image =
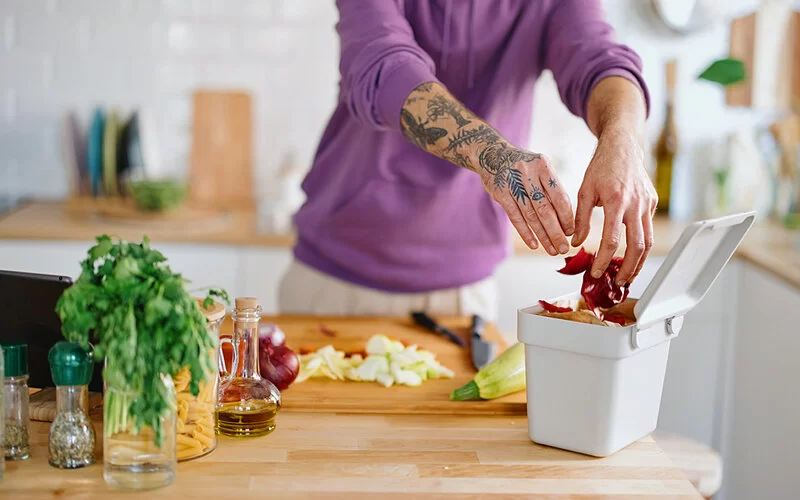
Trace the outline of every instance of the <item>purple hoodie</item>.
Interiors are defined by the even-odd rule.
[[[534,83],[544,69],[552,70],[563,102],[573,114],[585,118],[587,101],[594,84],[613,74],[631,79],[646,93],[639,57],[630,49],[615,42],[612,28],[605,21],[599,0],[337,0],[340,18],[337,28],[341,42],[339,101],[319,144],[312,169],[302,184],[308,200],[294,217],[299,238],[293,253],[300,262],[337,278],[374,289],[403,293],[424,292],[462,286],[487,278],[509,252],[508,217],[483,189],[478,175],[418,149],[406,140],[400,129],[400,111],[406,97],[422,82],[437,81],[514,144],[525,147],[529,133]]]

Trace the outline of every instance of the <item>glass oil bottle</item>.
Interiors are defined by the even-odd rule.
[[[221,345],[229,343],[233,350],[231,366],[226,368],[222,348],[219,352],[220,372],[224,374],[219,386],[217,409],[216,429],[219,434],[236,437],[254,437],[266,435],[274,430],[276,417],[281,405],[279,391],[272,383],[260,376],[258,334],[258,325],[262,312],[256,298],[248,297],[241,297],[235,299],[235,309],[232,315],[234,325],[232,338],[221,338]]]

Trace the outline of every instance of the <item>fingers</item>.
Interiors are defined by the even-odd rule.
[[[638,276],[652,248],[654,241],[654,237],[652,221],[652,214],[644,214],[642,217],[642,225],[644,236],[645,249],[637,267],[632,276],[628,281],[630,283]]]
[[[534,220],[540,222],[549,242],[553,252],[545,245],[551,255],[566,254],[569,250],[569,245],[554,207],[537,181],[531,181],[529,178],[529,203],[523,200],[525,207],[521,207],[526,218],[531,225]],[[544,243],[544,239],[540,235],[539,239]]]
[[[599,250],[595,259],[592,269],[592,277],[599,278],[608,266],[616,251],[619,245],[622,221],[622,212],[618,205],[613,205],[604,205],[604,211],[605,217],[602,237]]]
[[[572,239],[572,246],[575,247],[582,245],[588,236],[590,229],[590,223],[591,215],[597,201],[594,192],[589,189],[582,186],[578,194],[578,200],[575,221],[575,227]]]
[[[541,184],[547,197],[555,210],[561,227],[565,236],[570,236],[574,234],[575,226],[571,203],[569,197],[566,192],[558,181],[555,174],[549,166],[540,174]]]
[[[527,198],[520,198],[520,200],[515,202],[519,210],[525,219],[527,224],[533,231],[541,243],[543,248],[552,256],[558,255],[558,253],[549,236],[547,231],[543,225],[533,206],[533,202]]]
[[[510,221],[520,236],[530,249],[538,249],[538,244],[537,240],[528,224],[517,205],[513,200],[498,200],[508,215]]]
[[[616,277],[617,284],[621,286],[630,282],[636,270],[640,268],[640,263],[645,255],[645,239],[643,227],[643,218],[639,213],[635,206],[624,215],[623,222],[625,224],[627,239],[627,243],[622,265]]]

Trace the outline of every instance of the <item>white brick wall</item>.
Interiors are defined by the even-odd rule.
[[[59,128],[64,112],[74,108],[86,128],[95,104],[127,113],[139,106],[155,113],[162,152],[171,172],[184,173],[189,149],[190,91],[201,86],[247,90],[253,94],[255,118],[255,162],[258,179],[267,180],[286,151],[293,150],[300,165],[309,165],[319,136],[335,102],[338,78],[338,41],[333,27],[337,18],[334,1],[308,0],[0,0],[0,195],[58,197],[65,195],[67,183],[61,158]]]

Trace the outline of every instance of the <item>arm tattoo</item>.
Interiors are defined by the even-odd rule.
[[[468,145],[476,142],[480,142],[488,144],[495,144],[499,139],[499,135],[493,130],[491,128],[481,124],[477,129],[469,129],[459,130],[454,137],[450,137],[447,151],[452,151],[462,145]]]
[[[427,102],[427,115],[430,121],[435,121],[439,118],[448,115],[456,120],[456,124],[459,129],[471,123],[472,122],[462,115],[467,113],[464,108],[457,101],[449,100],[442,94],[438,94]]]
[[[527,200],[538,201],[545,197],[540,186],[532,185],[530,194],[523,181],[522,172],[514,165],[540,159],[541,155],[529,152],[511,145],[494,129],[484,123],[468,128],[478,118],[455,99],[444,93],[429,95],[433,89],[433,83],[424,83],[416,88],[406,100],[405,105],[401,111],[401,127],[405,136],[417,146],[457,165],[478,172],[478,166],[489,174],[495,187],[501,189],[507,188],[518,203],[525,204]],[[447,147],[437,146],[437,142],[444,137],[448,138]],[[555,179],[550,179],[549,187],[555,187]],[[433,121],[442,127],[431,126]],[[453,120],[439,120],[446,117]],[[468,145],[474,148],[464,150]],[[477,152],[477,166],[474,157]]]
[[[410,112],[403,108],[401,111],[401,117],[404,125],[403,128],[404,135],[416,145],[422,149],[427,150],[428,145],[434,145],[436,141],[447,135],[447,130],[436,127],[424,127],[427,122],[423,123],[417,120]]]
[[[557,186],[557,181],[553,178],[552,177],[549,181],[549,184],[550,188],[556,188]]]
[[[515,198],[523,202],[528,197],[518,169],[513,168],[514,164],[520,162],[529,162],[538,159],[541,155],[528,152],[512,146],[505,142],[499,142],[489,145],[480,152],[479,161],[482,168],[494,176],[494,183],[497,188],[503,188],[508,184]]]

